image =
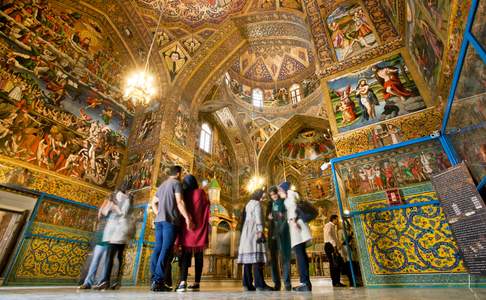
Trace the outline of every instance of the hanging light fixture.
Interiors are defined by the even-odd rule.
[[[124,97],[132,102],[136,106],[147,106],[155,95],[156,94],[155,79],[153,75],[148,72],[148,67],[151,55],[157,36],[161,21],[163,15],[161,10],[160,13],[157,25],[151,43],[147,56],[144,68],[143,70],[138,70],[132,73],[127,77],[124,88]]]

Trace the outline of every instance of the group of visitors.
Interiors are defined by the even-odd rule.
[[[312,235],[309,226],[302,216],[297,203],[301,202],[299,194],[291,189],[290,183],[285,181],[268,189],[270,200],[264,212],[262,203],[267,195],[266,189],[258,189],[253,192],[242,213],[241,222],[241,232],[237,262],[243,265],[243,286],[246,291],[277,291],[282,289],[282,277],[285,291],[313,291],[309,273],[309,258],[305,249],[311,244]],[[172,262],[177,253],[179,260],[179,283],[175,289],[179,292],[192,291],[199,291],[203,267],[203,251],[208,246],[210,209],[210,203],[204,190],[200,188],[195,177],[189,174],[182,178],[182,168],[174,165],[169,172],[169,177],[159,187],[150,205],[155,215],[155,244],[150,262],[151,282],[150,289],[155,292],[172,291]],[[107,221],[104,229],[97,232],[97,241],[88,271],[80,289],[116,289],[120,287],[123,268],[123,253],[130,236],[129,212],[131,205],[131,199],[124,185],[100,206],[98,219]],[[345,286],[340,282],[340,265],[338,258],[349,255],[340,253],[344,250],[337,234],[338,216],[332,215],[324,230],[325,252],[329,260],[333,287]],[[291,252],[292,248],[296,258],[300,282],[298,286],[292,288],[291,279]],[[273,288],[266,284],[264,277],[264,267],[268,260],[270,262]],[[193,284],[187,284],[188,273],[193,257],[195,262],[195,280]],[[110,279],[116,256],[118,264],[118,269],[114,281]],[[95,277],[101,265],[101,279],[96,282]],[[264,233],[265,225],[268,227],[268,239]],[[270,254],[267,260],[267,246]]]
[[[289,182],[283,182],[277,187],[270,187],[269,193],[272,200],[267,215],[269,222],[269,241],[264,236],[264,222],[263,211],[261,202],[264,200],[266,192],[262,189],[257,190],[251,195],[250,200],[246,205],[243,214],[244,221],[239,245],[238,258],[238,263],[243,264],[243,288],[248,291],[272,291],[281,289],[280,260],[282,264],[285,290],[291,291],[290,269],[291,247],[295,252],[301,285],[293,288],[294,291],[312,291],[309,273],[309,259],[305,249],[310,243],[312,238],[309,226],[297,215],[297,203],[300,195],[292,190]],[[272,268],[272,276],[275,286],[272,288],[265,283],[263,271],[264,265],[267,261],[266,252],[267,241],[270,248],[270,260]]]
[[[93,288],[98,290],[113,289],[119,289],[121,284],[123,260],[125,247],[130,238],[131,230],[131,223],[129,218],[131,205],[131,199],[127,191],[127,187],[123,184],[121,188],[110,195],[109,199],[105,200],[98,211],[98,227],[95,233],[96,244],[92,256],[87,273],[79,289],[89,289]],[[118,267],[115,280],[111,280],[111,274],[113,269],[115,257],[117,258]],[[101,279],[97,281],[95,280],[97,273],[101,273]],[[103,224],[104,228],[99,225]]]

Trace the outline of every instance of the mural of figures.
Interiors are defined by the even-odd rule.
[[[330,137],[321,131],[305,129],[298,133],[297,136],[284,146],[283,153],[286,160],[315,160],[334,156],[334,149]]]
[[[258,129],[260,130],[256,131],[252,137],[252,141],[255,148],[255,150],[257,154],[258,155],[262,149],[268,138],[264,132],[263,129]]]
[[[398,54],[372,65],[371,65],[352,73],[347,74],[335,79],[328,81],[329,93],[332,105],[334,109],[337,126],[339,132],[344,132],[372,124],[377,122],[424,109],[426,105],[415,83],[411,77],[409,70],[400,54]]]
[[[304,185],[306,198],[311,201],[318,201],[326,199],[334,196],[334,194],[331,176],[325,176],[327,177],[318,178],[305,181]]]
[[[263,89],[264,101],[263,103],[264,107],[276,107],[289,105],[291,102],[290,91],[292,84],[290,84],[286,87],[268,89]],[[246,102],[252,104],[252,88],[248,85],[239,82],[235,79],[231,78],[227,72],[227,84],[234,95]],[[299,93],[303,99],[312,94],[320,85],[320,80],[314,73],[314,75],[301,81],[299,85]]]
[[[152,151],[145,152],[140,158],[140,155],[136,154],[128,158],[129,163],[126,169],[126,174],[123,181],[127,186],[129,190],[137,190],[151,185],[152,174],[154,163],[154,152]]]
[[[350,4],[345,4],[340,6],[326,18],[326,22],[332,42],[332,44],[335,50],[337,59],[340,61],[346,59],[377,45],[377,41],[373,26],[363,8],[359,3],[352,3]]]
[[[338,164],[337,169],[343,181],[348,196],[362,195],[381,191],[392,188],[400,188],[415,184],[429,181],[431,175],[444,170],[450,166],[447,156],[436,142],[420,144],[416,145],[366,157],[358,158]]]
[[[415,4],[421,6],[428,18],[432,21],[432,25],[443,38],[447,38],[448,30],[449,19],[451,8],[451,1],[447,0],[423,0],[425,1],[414,0]]]
[[[161,156],[161,158],[158,176],[157,177],[157,181],[156,185],[159,186],[164,180],[168,178],[168,173],[171,166],[177,165],[181,166],[183,168],[183,172],[182,176],[186,176],[185,175],[190,173],[191,171],[191,163],[176,155],[177,154],[163,152]]]
[[[479,1],[478,8],[476,13],[474,22],[471,30],[473,34],[479,42],[481,42],[483,47],[486,47],[486,5],[483,1]]]
[[[412,16],[413,16],[409,21],[409,39],[408,43],[411,50],[412,55],[420,70],[427,82],[429,87],[433,88],[437,85],[444,51],[444,42],[441,40],[440,33],[433,24],[427,17],[423,7],[417,3],[419,1],[415,1],[409,4]],[[426,1],[430,3],[435,1]]]
[[[374,127],[369,131],[368,135],[369,143],[375,148],[383,147],[388,145],[397,144],[403,141],[402,132],[400,128],[392,124],[381,124]]]
[[[467,51],[463,67],[462,66],[461,76],[459,80],[455,95],[455,99],[467,99],[471,97],[477,97],[480,99],[484,98],[484,94],[486,93],[486,69],[480,57],[474,48],[470,46]],[[479,107],[477,111],[481,111]]]
[[[43,200],[38,210],[36,221],[49,224],[65,227],[71,227],[80,230],[92,232],[96,229],[97,219],[97,210],[88,208],[59,201],[51,200]]]
[[[32,72],[46,81],[47,88],[54,99],[60,98],[67,93],[64,89],[65,85],[76,87],[81,86],[93,90],[112,101],[124,106],[131,105],[123,100],[120,93],[110,87],[114,86],[119,87],[123,72],[120,63],[124,49],[115,49],[114,45],[121,44],[118,40],[112,40],[109,36],[115,36],[106,31],[95,20],[80,12],[58,7],[53,3],[45,1],[19,0],[3,6],[0,15],[2,25],[0,29],[11,43],[13,49],[7,58],[18,67]]]
[[[177,43],[168,48],[167,50],[161,52],[164,60],[166,64],[168,72],[172,81],[175,79],[177,75],[184,66],[188,60],[188,56],[180,45]]]
[[[184,106],[180,105],[176,113],[175,123],[174,128],[174,141],[180,145],[182,146],[186,146],[187,144],[188,131],[189,123],[189,117],[186,113],[187,110],[185,110]]]

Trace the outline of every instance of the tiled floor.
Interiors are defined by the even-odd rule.
[[[227,282],[225,283],[206,283],[201,292],[195,293],[153,293],[144,288],[123,288],[118,291],[80,291],[74,288],[61,287],[57,288],[0,288],[0,299],[60,300],[68,299],[109,300],[168,299],[206,299],[210,300],[235,299],[263,299],[267,300],[280,299],[303,300],[307,299],[350,300],[402,300],[445,300],[449,299],[460,300],[473,300],[486,299],[486,289],[448,288],[404,288],[370,289],[360,288],[356,289],[346,288],[338,288],[334,289],[325,282],[314,282],[314,291],[310,293],[282,292],[242,292],[237,282]]]

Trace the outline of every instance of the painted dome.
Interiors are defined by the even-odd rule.
[[[229,15],[240,12],[244,7],[247,1],[243,0],[137,0],[140,6],[147,9],[155,9],[163,14],[163,22],[179,22],[192,27],[198,27],[204,24],[210,23],[217,24],[225,20]]]

